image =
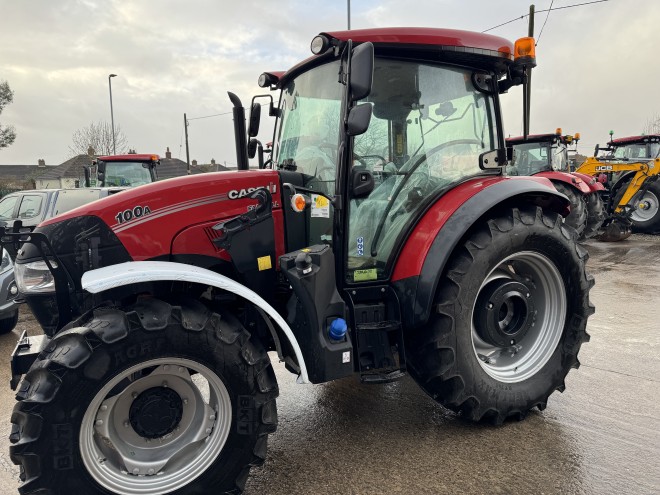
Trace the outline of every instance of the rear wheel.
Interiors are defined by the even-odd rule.
[[[587,214],[587,223],[585,229],[582,234],[582,237],[586,239],[592,238],[596,236],[600,233],[602,226],[607,217],[606,209],[600,193],[598,192],[592,192],[586,196]]]
[[[587,212],[587,206],[584,194],[576,189],[561,182],[553,181],[553,185],[557,191],[565,195],[569,199],[571,208],[569,214],[565,219],[565,223],[577,231],[578,237],[581,236],[587,225],[587,221],[588,217]]]
[[[462,247],[457,248],[447,266],[446,273],[437,290],[435,311],[426,327],[416,330],[409,340],[406,350],[411,374],[424,390],[439,403],[476,421],[487,418],[498,424],[510,417],[522,419],[532,407],[545,408],[549,396],[556,390],[563,391],[565,377],[571,368],[579,365],[577,355],[583,342],[589,341],[586,331],[587,318],[594,310],[587,297],[594,279],[586,274],[585,265],[588,255],[562,223],[560,215],[531,208],[510,211],[477,227]]]
[[[233,317],[209,312],[203,305],[194,302],[180,307],[155,299],[139,302],[125,312],[114,309],[99,309],[76,324],[82,325],[59,333],[39,357],[22,382],[12,419],[11,459],[21,466],[23,484],[19,490],[23,494],[126,494],[154,495],[161,494],[240,493],[251,467],[262,463],[265,458],[268,434],[275,430],[277,385],[267,353]]]

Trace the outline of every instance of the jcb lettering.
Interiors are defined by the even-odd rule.
[[[596,167],[596,171],[612,171],[613,169],[614,168],[610,165],[606,165],[608,166],[598,166]]]
[[[116,214],[115,218],[119,224],[151,214],[151,209],[147,206],[136,206],[131,209],[127,209]]]

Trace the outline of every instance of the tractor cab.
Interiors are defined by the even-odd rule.
[[[615,161],[625,161],[634,162],[652,160],[660,156],[660,135],[653,135],[636,136],[614,139],[608,143],[609,146],[607,155],[601,159],[609,159]]]
[[[133,187],[151,183],[157,181],[156,168],[160,161],[159,155],[150,154],[140,154],[131,153],[124,155],[100,156],[94,160],[91,166],[85,168],[85,187]]]
[[[525,176],[534,175],[541,172],[557,171],[570,172],[569,147],[573,144],[577,144],[580,138],[580,134],[570,135],[563,135],[560,127],[554,134],[541,134],[524,137],[506,138],[507,145],[513,147],[513,159],[507,169],[510,176]]]

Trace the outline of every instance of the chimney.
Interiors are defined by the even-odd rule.
[[[197,160],[192,160],[191,165],[196,167],[197,165]]]
[[[171,153],[169,148],[168,146],[166,150],[165,157],[167,159],[171,159]]]
[[[38,166],[40,167],[44,167],[46,166],[45,161],[44,159],[39,159],[38,162]]]
[[[215,159],[211,159],[211,165],[215,165],[216,163]]]
[[[90,145],[87,152],[89,156],[95,156],[95,152],[94,148]]]

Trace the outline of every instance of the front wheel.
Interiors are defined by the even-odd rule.
[[[587,222],[585,230],[582,233],[582,238],[589,239],[598,235],[601,231],[603,224],[607,217],[607,212],[601,194],[598,192],[592,192],[586,196],[587,212]]]
[[[650,185],[644,193],[634,200],[635,208],[631,215],[631,219],[634,231],[645,233],[656,233],[660,231],[660,183],[657,181]]]
[[[277,385],[268,356],[260,344],[230,315],[220,315],[210,312],[199,302],[176,307],[157,299],[145,299],[124,312],[116,309],[98,309],[78,322],[80,326],[63,331],[54,338],[24,378],[12,418],[11,459],[21,466],[23,483],[19,490],[22,494],[45,493],[52,494],[127,494],[154,495],[161,494],[238,493],[243,489],[250,467],[264,461],[268,434],[275,430]]]
[[[476,227],[463,245],[455,250],[437,290],[435,310],[426,327],[416,330],[409,339],[406,351],[411,375],[429,395],[443,405],[476,421],[487,418],[498,424],[510,417],[522,419],[532,407],[545,408],[549,396],[556,390],[563,391],[565,377],[571,368],[579,365],[577,355],[582,343],[588,341],[586,330],[587,317],[594,311],[587,295],[594,281],[586,272],[587,251],[576,242],[573,232],[566,229],[559,215],[530,207],[525,209],[513,209]]]

